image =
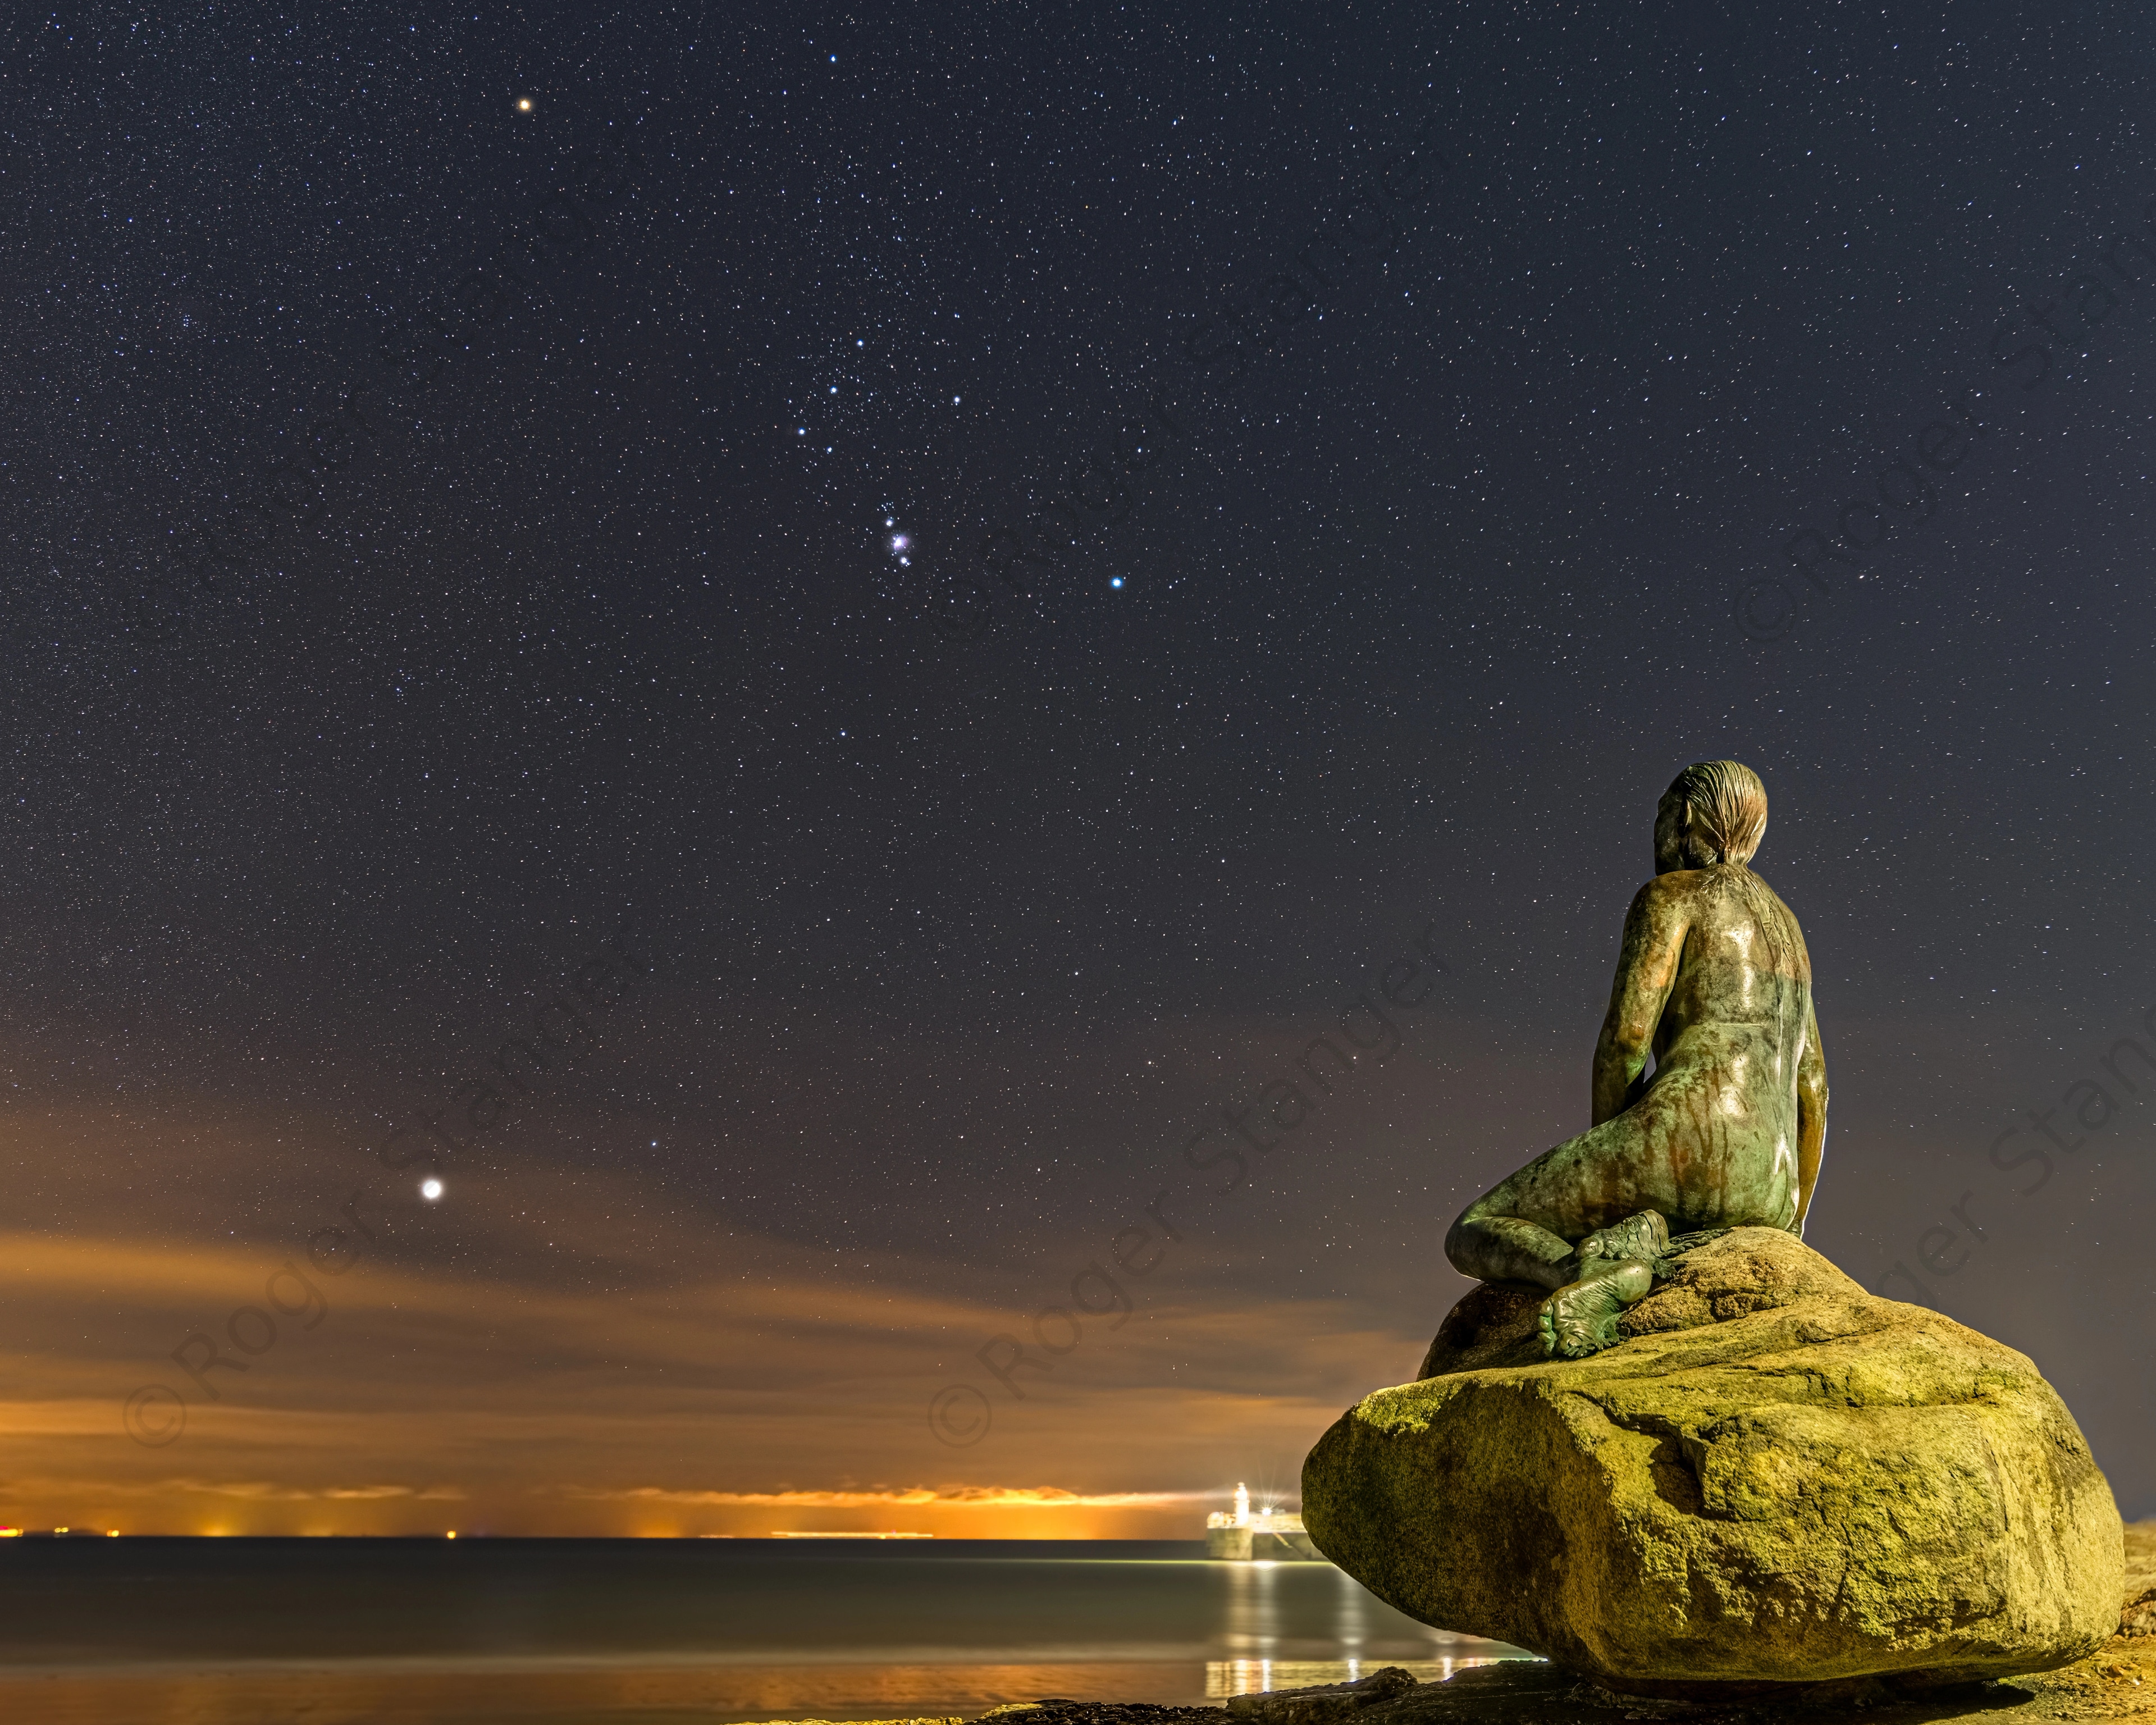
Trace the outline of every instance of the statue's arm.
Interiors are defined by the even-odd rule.
[[[1828,1103],[1827,1078],[1815,1010],[1808,1000],[1804,1051],[1799,1060],[1797,1081],[1799,1189],[1795,1231],[1800,1237],[1822,1163]]]
[[[1659,881],[1650,881],[1636,894],[1626,918],[1620,962],[1608,1011],[1598,1040],[1592,1071],[1592,1125],[1599,1125],[1624,1111],[1643,1092],[1645,1070],[1657,1024],[1676,976],[1687,927],[1686,918],[1673,896],[1660,889]]]

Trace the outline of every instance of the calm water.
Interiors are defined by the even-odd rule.
[[[1378,1663],[1404,1663],[1426,1676],[1512,1650],[1429,1630],[1387,1607],[1330,1564],[1214,1564],[1195,1544],[1125,1543],[124,1539],[0,1543],[0,1718],[70,1725],[357,1725],[361,1722],[518,1722],[522,1725],[951,1714],[1048,1696],[1185,1702],[1357,1675]]]

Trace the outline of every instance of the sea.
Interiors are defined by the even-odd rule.
[[[1199,1543],[1120,1542],[151,1538],[0,1541],[0,1718],[15,1725],[603,1725],[973,1716],[1004,1703],[1053,1698],[1216,1704],[1239,1693],[1346,1680],[1396,1664],[1427,1680],[1522,1652],[1428,1628],[1391,1609],[1329,1563],[1208,1562]]]

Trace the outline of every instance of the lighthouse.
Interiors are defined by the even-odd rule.
[[[1323,1560],[1304,1530],[1301,1516],[1268,1506],[1254,1514],[1246,1486],[1240,1481],[1234,1495],[1234,1512],[1214,1512],[1207,1517],[1207,1558],[1232,1561],[1270,1560]]]

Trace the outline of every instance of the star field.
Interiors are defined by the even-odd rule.
[[[2129,1516],[2156,1508],[2147,1374],[2152,1124],[2144,1082],[2025,1199],[1987,1147],[2150,1029],[2148,773],[2155,278],[2123,240],[2156,234],[2147,122],[2156,28],[2133,7],[1957,3],[1745,14],[1669,7],[624,8],[71,10],[7,26],[0,514],[9,555],[0,1086],[22,1281],[16,1404],[100,1409],[84,1438],[11,1438],[8,1461],[59,1522],[175,1472],[267,1478],[275,1422],[338,1411],[350,1454],[513,1506],[563,1482],[749,1491],[886,1476],[1117,1491],[1291,1475],[1327,1409],[1409,1368],[1460,1286],[1439,1248],[1450,1216],[1513,1167],[1586,1124],[1588,1061],[1658,793],[1688,761],[1732,756],[1763,774],[1774,811],[1758,865],[1805,927],[1835,1099],[1812,1242],[1865,1282],[1913,1266],[1942,1309],[2031,1353],[2077,1413]],[[1181,1153],[1198,1122],[1248,1099],[1427,929],[1446,969],[1387,1058],[1223,1199]],[[1161,1195],[1183,1232],[1131,1312],[1021,1405],[974,1366],[981,1343],[1050,1304]],[[1785,550],[1958,404],[1985,424],[1923,518],[1815,589]],[[328,1317],[203,1398],[169,1356],[336,1228]],[[491,1063],[611,941],[647,968],[516,1095]],[[491,1476],[429,1422],[582,1409],[560,1450]],[[423,1165],[382,1146],[488,1084],[516,1109]],[[938,1445],[923,1413],[942,1385],[977,1380],[1000,1399],[979,1449]],[[1923,1271],[1918,1242],[1965,1193],[1990,1225],[1967,1271]],[[129,1443],[119,1409],[152,1382],[191,1404],[173,1449]],[[1774,639],[1746,633],[1738,597],[1771,575],[1804,602]],[[530,1526],[599,1530],[606,1509],[546,1501]],[[2100,322],[2065,315],[2090,270],[2117,303]],[[1234,1440],[1191,1423],[1214,1396],[1249,1412]]]

